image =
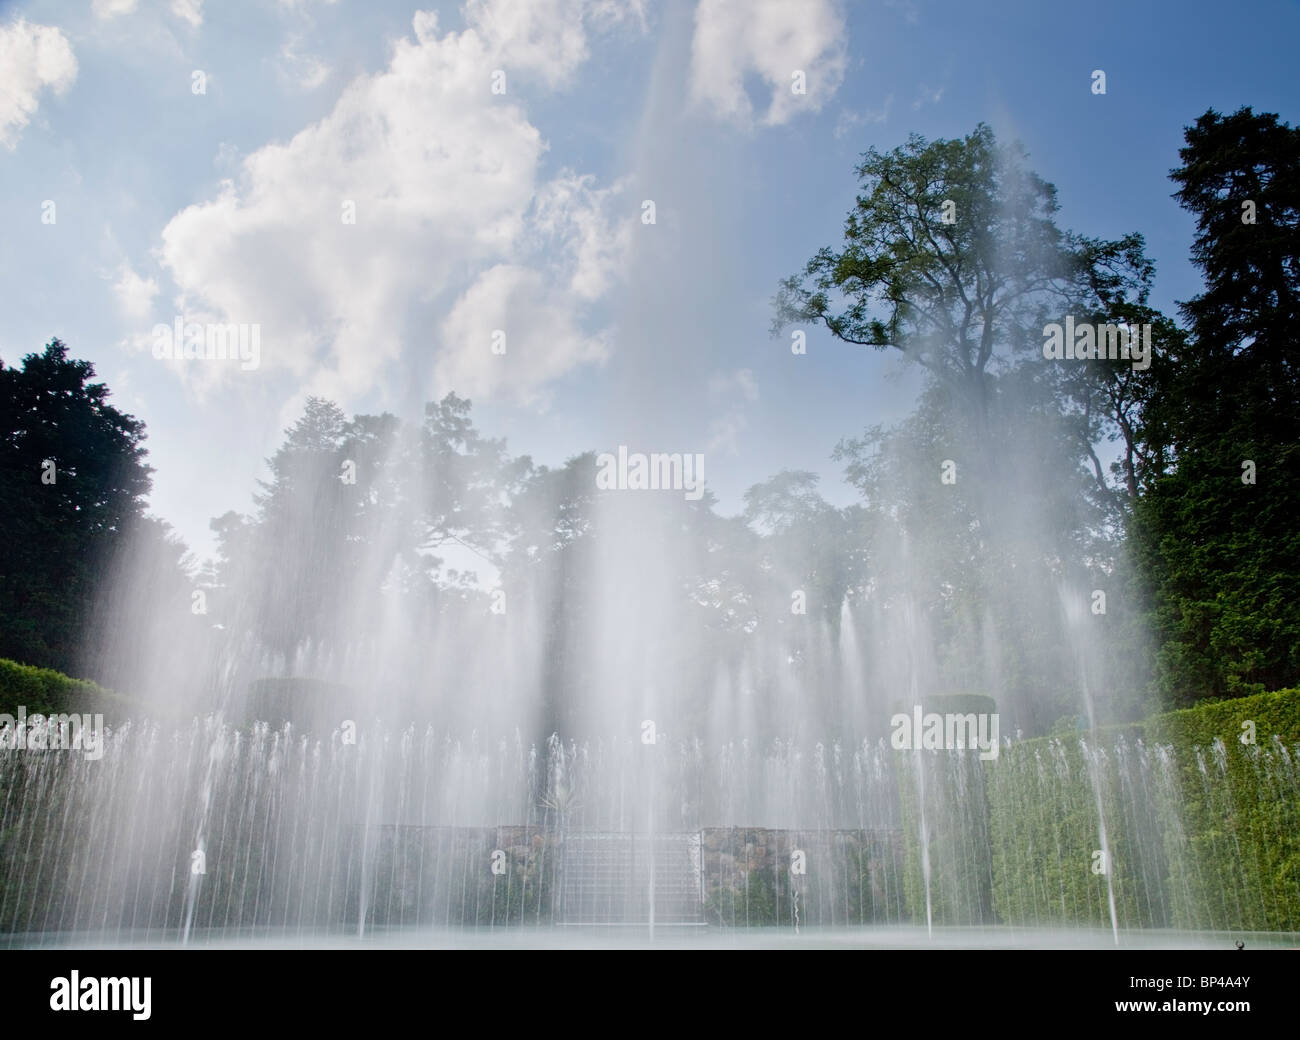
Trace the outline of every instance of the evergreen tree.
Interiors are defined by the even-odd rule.
[[[76,669],[80,648],[95,596],[97,577],[134,522],[141,520],[152,471],[144,462],[145,424],[108,404],[109,390],[104,384],[91,382],[95,373],[91,362],[69,358],[65,344],[54,338],[41,353],[24,356],[21,369],[0,365],[0,656],[70,672]]]
[[[1162,641],[1158,680],[1167,699],[1180,704],[1205,696],[1243,695],[1300,683],[1300,589],[1296,579],[1300,548],[1300,376],[1295,355],[1300,299],[1300,130],[1246,107],[1226,117],[1211,109],[1186,130],[1181,166],[1171,172],[1179,202],[1197,218],[1192,257],[1205,275],[1205,291],[1180,307],[1189,332],[1185,346],[1163,364],[1160,392],[1147,410],[1144,435],[1154,468],[1140,507],[1136,531],[1153,599],[1154,624]]]

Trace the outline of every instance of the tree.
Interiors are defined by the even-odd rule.
[[[508,503],[531,464],[507,457],[503,442],[480,436],[470,417],[470,402],[451,394],[426,406],[424,423],[416,426],[389,414],[347,416],[335,403],[311,397],[268,463],[270,478],[260,482],[251,516],[230,512],[211,522],[218,539],[218,559],[212,583],[216,619],[254,673],[273,670],[383,685],[386,706],[395,711],[407,699],[427,694],[428,675],[440,672],[449,688],[458,682],[448,661],[436,659],[440,647],[481,643],[489,595],[477,582],[479,569],[498,567],[515,532],[506,521]],[[462,706],[446,702],[443,717]],[[469,655],[455,666],[470,670]]]
[[[913,134],[905,145],[885,154],[870,148],[856,172],[864,187],[846,220],[843,248],[823,248],[807,264],[803,273],[786,279],[777,294],[774,332],[796,322],[820,323],[844,343],[900,350],[942,384],[952,387],[977,420],[986,416],[992,373],[1041,343],[1042,316],[1077,307],[1107,306],[1130,296],[1144,303],[1152,272],[1139,234],[1111,242],[1089,239],[1058,229],[1054,219],[1059,207],[1054,186],[1023,167],[1023,148],[998,145],[991,129],[982,124],[964,139],[929,142]]]
[[[1300,554],[1300,385],[1295,350],[1300,299],[1300,130],[1244,107],[1226,117],[1210,109],[1186,130],[1180,166],[1171,172],[1178,201],[1197,218],[1192,258],[1205,275],[1205,291],[1180,306],[1189,330],[1186,343],[1164,366],[1160,395],[1148,409],[1143,431],[1151,464],[1136,531],[1153,600],[1153,621],[1161,640],[1158,681],[1165,698],[1179,705],[1204,696],[1243,695],[1300,683],[1300,598],[1295,566]]]
[[[145,424],[108,404],[109,390],[104,384],[91,382],[95,373],[91,362],[69,358],[65,344],[54,338],[41,354],[25,355],[21,369],[0,365],[0,618],[0,656],[67,671],[74,671],[102,567],[133,525],[142,518],[152,470],[144,463]]]
[[[1049,322],[1112,323],[1159,318],[1147,305],[1154,269],[1136,232],[1109,242],[1058,228],[1056,188],[1026,168],[1023,148],[1000,145],[986,125],[964,138],[929,142],[916,135],[891,152],[867,151],[857,171],[862,187],[845,223],[843,244],[822,249],[778,290],[773,332],[798,322],[824,325],[841,342],[898,352],[925,370],[927,381],[915,415],[891,431],[878,427],[836,449],[874,518],[872,596],[882,605],[903,609],[934,635],[939,684],[994,683],[1025,711],[1020,721],[1037,728],[1077,692],[1062,687],[1062,670],[1075,667],[1068,645],[1082,638],[1062,628],[1062,610],[1114,568],[1131,496],[1127,480],[1140,446],[1133,432],[1148,389],[1132,376],[1131,361],[1051,361],[1042,356],[1044,329]],[[1128,448],[1117,473],[1100,460],[1096,445],[1111,437],[1123,439]]]

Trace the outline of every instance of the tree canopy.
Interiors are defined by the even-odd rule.
[[[74,671],[96,591],[96,576],[127,529],[142,517],[152,470],[145,464],[144,424],[108,404],[109,388],[93,380],[95,372],[90,362],[69,358],[66,345],[54,338],[40,354],[27,354],[18,368],[0,365],[0,619],[0,656],[67,671]]]

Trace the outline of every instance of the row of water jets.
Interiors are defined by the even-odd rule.
[[[804,749],[780,742],[760,749],[741,742],[707,754],[699,742],[647,745],[637,740],[529,745],[521,739],[461,741],[435,731],[361,729],[320,739],[261,724],[236,729],[211,716],[181,727],[156,722],[128,723],[109,733],[101,761],[69,751],[0,755],[0,931],[19,934],[87,929],[146,937],[203,927],[295,927],[339,922],[346,906],[363,926],[385,881],[374,873],[417,850],[424,861],[402,872],[436,889],[452,874],[483,878],[496,888],[546,885],[546,867],[532,861],[567,833],[680,833],[761,821],[764,827],[888,831],[899,826],[888,749],[879,745]],[[527,893],[510,893],[510,914],[527,916]],[[493,874],[493,854],[505,850],[511,861],[503,873]],[[453,868],[442,856],[464,859]]]
[[[1184,830],[1178,764],[1166,747],[1125,740],[1040,742],[1024,754],[1008,739],[997,762],[982,763],[972,751],[899,752],[882,740],[853,747],[621,741],[526,743],[522,738],[461,741],[435,731],[361,729],[321,739],[261,724],[235,729],[212,715],[178,727],[155,722],[125,724],[110,733],[101,760],[62,750],[0,754],[0,931],[15,938],[91,931],[125,941],[249,930],[306,931],[447,923],[474,927],[562,922],[573,879],[564,878],[565,842],[576,848],[579,836],[705,834],[694,855],[704,923],[954,924],[979,926],[998,919],[1042,926],[1100,922],[1089,890],[1075,882],[1089,867],[1054,829],[1058,819],[1094,819],[1102,869],[1089,883],[1104,886],[1106,923],[1118,942],[1122,928],[1175,925],[1210,890],[1223,889],[1202,925],[1229,929],[1259,902],[1279,920],[1300,895],[1257,880],[1261,871],[1238,852],[1240,883],[1203,874],[1204,845]],[[1205,807],[1230,823],[1236,802],[1300,804],[1300,781],[1290,749],[1278,740],[1251,751],[1253,789],[1234,789],[1223,744],[1197,751]],[[1242,843],[1229,826],[1213,840],[1218,861]],[[649,912],[653,921],[656,870],[651,865]],[[796,850],[807,860],[803,872],[790,866]]]

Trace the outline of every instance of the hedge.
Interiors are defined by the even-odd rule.
[[[1168,924],[1166,849],[1162,836],[1170,800],[1162,789],[1164,750],[1146,745],[1141,727],[1128,726],[1072,738],[1050,737],[1024,741],[1003,749],[998,761],[987,763],[994,910],[1004,923],[1044,926],[1066,924],[1109,928],[1162,927]]]
[[[20,706],[25,707],[27,715],[58,713],[103,714],[107,722],[114,723],[132,713],[133,703],[129,698],[87,680],[75,679],[53,670],[22,664],[6,659],[0,659],[0,713],[16,717]]]
[[[1300,690],[1288,690],[1202,705],[1150,718],[1144,723],[1067,738],[1049,737],[1015,743],[985,765],[995,919],[1012,924],[1110,926],[1112,890],[1119,927],[1172,927],[1205,931],[1300,931]],[[1101,821],[1105,820],[1109,863],[1099,858]],[[1242,723],[1253,722],[1253,743],[1242,741],[1251,735]]]
[[[1173,906],[1171,924],[1186,928],[1300,931],[1300,690],[1294,689],[1206,704],[1156,717],[1148,724],[1153,740],[1173,747],[1180,807],[1175,819],[1183,824],[1166,829]]]

